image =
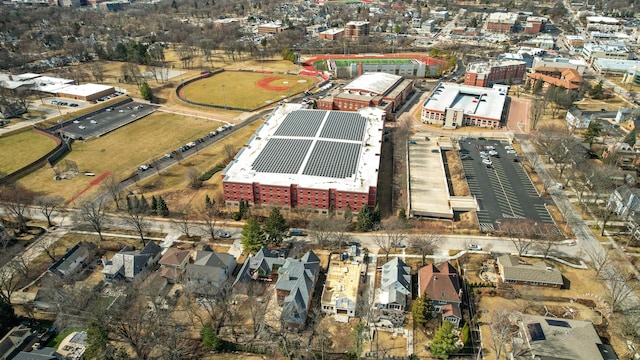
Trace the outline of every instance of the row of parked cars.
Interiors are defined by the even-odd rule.
[[[68,102],[55,100],[53,100],[52,99],[51,104],[61,106],[78,107],[79,105],[75,103]]]
[[[117,91],[113,93],[100,98],[96,99],[96,101],[105,101],[111,98],[113,98],[118,96],[123,95],[123,93],[118,91]]]

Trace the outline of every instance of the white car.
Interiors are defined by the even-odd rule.
[[[507,154],[513,154],[511,155],[516,154],[516,151],[514,150],[507,150],[507,152],[506,150]]]
[[[508,145],[503,148],[506,150],[514,150],[514,148],[512,146]]]
[[[468,250],[475,251],[482,251],[482,247],[476,244],[471,244],[468,246]]]
[[[489,159],[483,159],[482,162],[483,163],[486,165],[492,165],[492,161]]]
[[[489,153],[489,155],[493,156],[497,156],[498,154],[498,152],[494,150],[490,150]]]
[[[80,124],[79,129],[85,129],[86,127],[81,125]]]
[[[95,124],[98,122],[95,120],[91,120],[90,123]]]
[[[78,124],[81,123],[77,120],[74,120],[73,122],[74,124]]]

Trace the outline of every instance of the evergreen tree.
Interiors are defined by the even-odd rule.
[[[586,131],[584,132],[583,137],[584,142],[588,143],[590,147],[591,147],[596,138],[601,134],[602,130],[602,126],[600,122],[600,120],[595,120],[590,122],[588,127]]]
[[[404,223],[407,220],[406,211],[404,208],[401,208],[398,212],[398,220],[399,220]]]
[[[532,94],[538,95],[541,93],[543,85],[543,83],[541,79],[537,79],[534,84],[532,92],[534,93]]]
[[[4,297],[0,297],[0,334],[3,334],[17,324],[18,320],[13,307],[11,303]]]
[[[600,80],[597,85],[592,88],[590,92],[590,96],[595,99],[600,99],[603,97],[604,93],[603,80]]]
[[[87,330],[87,336],[86,340],[88,344],[85,350],[84,354],[84,358],[89,359],[98,359],[103,358],[106,349],[109,341],[108,338],[108,331],[101,323],[94,321],[89,323]]]
[[[453,324],[450,322],[445,320],[441,326],[436,332],[432,341],[430,348],[431,355],[439,359],[448,359],[450,354],[456,351],[455,343],[457,342],[458,338],[453,332],[454,328]]]
[[[145,213],[149,212],[150,208],[149,204],[144,195],[141,195],[141,197],[138,205],[140,208],[141,212]]]
[[[470,332],[469,323],[467,322],[466,321],[461,330],[461,334],[460,337],[462,341],[465,346],[469,344],[470,336]]]
[[[127,207],[128,212],[129,210],[130,212],[133,207],[133,205],[132,198],[128,196],[126,197]]]
[[[172,0],[171,6],[173,9],[177,11],[178,10],[178,6],[176,0]]]
[[[366,205],[362,207],[357,216],[356,229],[359,231],[364,231],[362,232],[370,231],[373,227],[372,215],[370,210],[369,209]]]
[[[267,236],[267,239],[276,243],[276,244],[280,244],[288,230],[288,226],[285,219],[280,212],[279,209],[274,207],[271,211],[269,217],[265,220],[264,227],[264,231]]]
[[[413,303],[411,309],[414,321],[414,323],[421,326],[425,326],[429,319],[432,311],[431,304],[431,300],[427,296],[423,295],[418,297]]]
[[[375,225],[376,224],[380,223],[381,219],[381,212],[378,204],[377,203],[372,214],[372,221]]]
[[[349,204],[347,204],[343,215],[345,220],[351,223],[353,219],[353,215],[352,210]]]
[[[212,200],[207,193],[205,199],[205,206],[208,210],[209,209],[215,205],[215,201],[212,201]]]
[[[168,217],[170,213],[169,209],[164,199],[160,196],[158,200],[158,205],[157,214],[162,216],[164,217]]]
[[[201,333],[203,344],[208,350],[215,351],[220,350],[223,344],[223,340],[219,338],[209,323],[202,328]]]
[[[145,80],[140,86],[140,90],[141,96],[144,100],[151,101],[153,98],[153,92],[151,88]]]
[[[241,242],[243,246],[243,251],[247,253],[252,252],[259,250],[262,246],[264,242],[264,234],[258,221],[254,218],[249,218],[246,223],[243,227],[242,232],[242,237]]]
[[[152,215],[157,215],[161,213],[158,210],[158,199],[154,196],[152,196],[151,206],[150,211]]]

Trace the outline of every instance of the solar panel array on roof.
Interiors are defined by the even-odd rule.
[[[287,114],[285,118],[274,133],[275,136],[313,137],[315,136],[327,112],[325,111],[298,110]]]
[[[357,166],[361,144],[326,141],[318,140],[314,147],[304,170],[303,174],[307,175],[328,177],[337,178],[346,178],[354,175],[357,169]]]
[[[274,138],[269,140],[262,151],[255,160],[252,165],[253,170],[259,172],[292,174],[297,173],[313,141],[305,139]]]
[[[362,141],[367,120],[357,113],[335,112],[331,112],[327,118],[320,135],[320,137],[326,138],[347,140],[358,141]]]
[[[537,341],[546,340],[546,337],[543,331],[540,323],[532,323],[527,325],[528,331],[530,335],[531,339],[531,341]]]
[[[545,319],[548,325],[552,326],[568,328],[571,328],[571,326],[567,321],[550,319]]]

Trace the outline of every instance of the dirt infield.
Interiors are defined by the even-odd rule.
[[[277,86],[271,85],[272,82],[282,80],[282,78],[278,77],[268,77],[257,81],[256,86],[265,90],[279,92],[286,91],[290,88],[286,86]]]

